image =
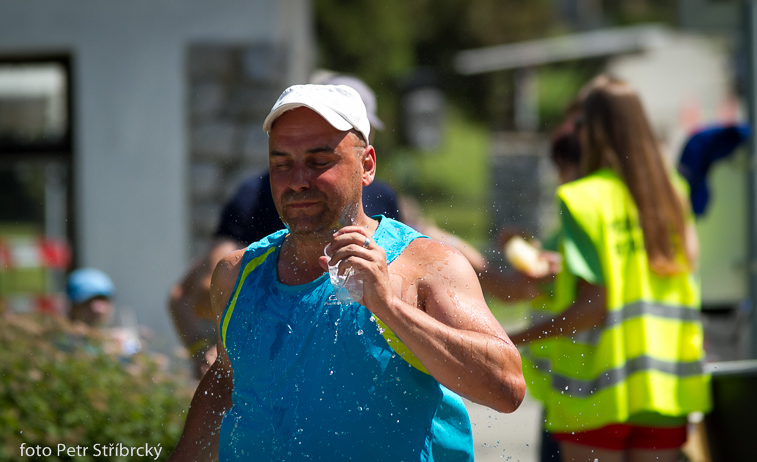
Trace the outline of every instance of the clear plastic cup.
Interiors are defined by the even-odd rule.
[[[338,270],[339,262],[335,265],[328,265],[330,281],[336,296],[340,303],[346,304],[354,302],[359,302],[363,297],[363,281],[357,278],[355,270],[351,267],[347,269],[343,275],[338,275]],[[324,247],[324,255],[331,258]]]

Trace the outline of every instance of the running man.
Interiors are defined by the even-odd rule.
[[[471,424],[460,395],[501,412],[513,412],[521,403],[525,390],[519,354],[487,307],[475,273],[464,256],[450,246],[427,238],[401,223],[382,216],[370,217],[363,212],[361,190],[375,179],[376,161],[365,107],[356,92],[347,86],[295,85],[284,91],[263,124],[269,135],[269,161],[271,188],[276,208],[286,228],[223,258],[213,273],[210,302],[218,325],[218,358],[197,388],[182,436],[171,460],[354,460],[473,461]],[[340,277],[357,281],[353,303],[337,299],[326,269],[337,264]]]

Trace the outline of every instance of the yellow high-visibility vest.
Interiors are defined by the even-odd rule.
[[[607,293],[607,314],[604,324],[596,329],[533,342],[523,356],[527,384],[532,395],[544,403],[546,411],[545,429],[556,432],[588,431],[613,423],[627,422],[633,416],[651,412],[670,417],[683,417],[694,411],[707,412],[711,407],[709,377],[703,370],[704,357],[699,285],[693,273],[681,273],[670,276],[659,276],[650,269],[636,206],[625,184],[612,170],[603,169],[584,178],[561,186],[557,194],[564,207],[592,243],[597,252]],[[564,266],[563,271],[556,278],[554,299],[543,307],[544,313],[552,316],[570,306],[575,296],[576,279]]]

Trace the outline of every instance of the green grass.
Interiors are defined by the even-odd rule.
[[[418,201],[424,215],[446,230],[470,242],[479,248],[488,244],[488,234],[490,219],[488,213],[488,193],[491,182],[489,175],[490,155],[490,134],[485,128],[466,121],[454,109],[450,109],[446,118],[443,142],[438,149],[426,152],[407,148],[399,148],[380,165],[380,173],[403,194],[408,194]]]

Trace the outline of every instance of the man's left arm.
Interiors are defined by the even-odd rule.
[[[471,400],[502,412],[512,412],[518,408],[525,394],[525,385],[519,353],[487,306],[476,275],[466,258],[452,247],[429,239],[416,239],[391,267],[394,275],[405,281],[414,281],[417,285],[417,304],[408,303],[392,288],[383,250],[372,244],[367,250],[348,242],[362,239],[352,233],[358,227],[350,227],[339,231],[347,234],[336,238],[332,246],[342,249],[335,258],[345,259],[356,269],[364,283],[364,296],[362,303],[387,325],[442,385]]]
[[[503,412],[512,412],[518,408],[525,394],[525,384],[519,352],[487,306],[477,277],[467,259],[452,247],[426,239],[415,240],[414,256],[420,257],[416,264],[428,273],[418,283],[418,308],[395,297],[383,316],[377,314],[416,356],[439,382],[451,390],[473,401]]]

